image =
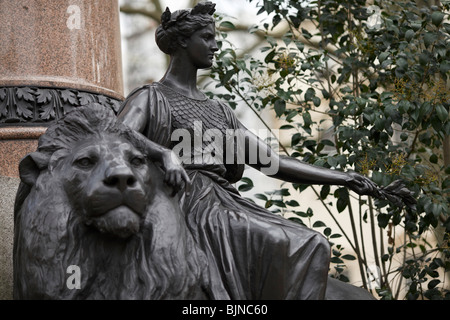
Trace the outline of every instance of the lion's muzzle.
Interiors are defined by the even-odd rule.
[[[141,218],[145,211],[148,202],[146,193],[143,188],[143,184],[139,183],[138,179],[131,169],[125,166],[120,166],[113,168],[110,167],[105,170],[105,177],[102,181],[98,181],[89,194],[86,199],[89,204],[89,208],[86,213],[86,223],[95,227],[100,231],[104,233],[108,233],[122,238],[126,238],[138,232],[140,228]]]

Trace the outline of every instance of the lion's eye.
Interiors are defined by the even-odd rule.
[[[75,161],[75,164],[79,167],[85,169],[92,168],[90,167],[94,166],[95,162],[93,159],[87,157],[83,157]]]
[[[142,166],[145,162],[145,159],[142,157],[135,157],[133,158],[132,158],[130,162],[134,167],[138,167]]]

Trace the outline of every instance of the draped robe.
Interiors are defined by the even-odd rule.
[[[233,162],[193,164],[183,164],[192,182],[191,191],[181,197],[180,204],[185,214],[188,226],[198,244],[208,257],[211,279],[210,298],[216,299],[324,299],[330,256],[330,248],[327,240],[320,234],[302,225],[279,216],[242,197],[233,185],[242,178],[244,165],[238,155],[243,146],[232,139],[225,139],[224,143],[236,143],[229,149],[235,151]],[[201,101],[184,96],[159,83],[155,83],[138,88],[131,93],[122,105],[119,116],[125,123],[134,121],[127,121],[127,110],[135,104],[144,104],[148,113],[145,128],[140,132],[154,142],[171,149],[176,145],[172,138],[173,131],[183,126],[192,133],[191,123],[182,117],[184,113],[189,113],[188,117],[203,119],[203,112],[192,112],[196,108],[204,108],[205,113],[214,111],[216,116],[231,130],[245,129],[228,107],[219,102],[205,98]]]

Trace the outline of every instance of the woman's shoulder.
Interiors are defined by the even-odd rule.
[[[119,109],[119,114],[124,110],[132,106],[134,108],[147,109],[153,96],[156,95],[160,96],[161,94],[157,84],[153,83],[148,83],[135,88],[130,92],[122,103]]]
[[[127,95],[125,99],[122,103],[122,108],[126,105],[130,104],[131,103],[140,105],[149,103],[148,102],[149,98],[152,94],[161,94],[159,86],[155,83],[151,83],[149,84],[145,84],[135,88]]]
[[[134,97],[143,95],[148,94],[153,91],[160,91],[160,89],[158,85],[158,83],[154,82],[152,83],[150,83],[139,86],[134,89],[128,94],[127,99],[130,97]]]

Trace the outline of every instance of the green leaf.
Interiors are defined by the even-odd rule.
[[[438,156],[436,154],[432,154],[429,159],[430,162],[436,164],[438,163]]]
[[[423,38],[425,46],[428,48],[429,47],[436,41],[437,37],[437,35],[435,33],[427,32],[424,36]]]
[[[247,177],[243,177],[242,179],[241,177],[241,182],[244,182],[248,184],[253,185],[253,183],[251,179]]]
[[[253,182],[250,178],[244,177],[240,181],[244,183],[238,187],[238,190],[242,192],[250,191],[254,186]]]
[[[378,57],[379,62],[381,63],[386,60],[387,56],[388,58],[390,54],[390,52],[385,52],[381,53]]]
[[[315,90],[311,88],[308,88],[305,94],[305,101],[312,101],[312,99],[315,95]]]
[[[330,260],[331,263],[334,263],[341,264],[345,262],[341,259],[337,257],[332,257]]]
[[[315,223],[314,221],[313,228],[325,227],[326,226],[325,223],[324,223],[321,221],[316,221]]]
[[[298,112],[296,110],[292,110],[291,113],[290,111],[286,118],[286,122],[287,120],[288,122],[292,120],[294,117],[298,115]]]
[[[380,228],[385,228],[388,224],[390,220],[390,215],[384,214],[385,213],[380,213],[377,218],[378,220],[378,224]]]
[[[268,0],[264,0],[264,8],[267,13],[271,13],[272,12],[275,10],[275,6],[273,2],[273,1]]]
[[[352,260],[350,261],[356,260],[356,257],[352,255],[348,254],[345,255],[344,256],[343,254],[342,259],[348,260]]]
[[[321,189],[320,194],[321,199],[324,199],[329,195],[330,191],[330,185],[323,185]]]
[[[450,71],[450,62],[448,61],[443,61],[440,65],[439,67],[441,72],[445,74],[446,73],[449,71]]]
[[[220,27],[223,28],[234,30],[236,29],[235,25],[232,22],[228,21],[223,21],[220,23]]]
[[[338,161],[337,158],[336,158],[332,156],[330,157],[328,157],[327,161],[330,166],[332,167],[336,167],[338,165]]]
[[[321,103],[321,102],[320,98],[316,97],[313,97],[312,100],[313,100],[313,104],[317,107],[319,107]]]
[[[274,196],[275,195],[286,196],[290,196],[290,194],[289,189],[285,188],[281,188],[283,189],[280,189],[273,191]]]
[[[279,200],[272,200],[272,203],[276,206],[283,208],[286,208],[286,205],[283,201]]]
[[[237,59],[239,60],[236,60],[236,64],[239,69],[245,71],[247,71],[247,67],[245,61],[241,59]]]
[[[223,85],[227,84],[235,73],[234,69],[227,71],[226,73],[221,80],[221,82]]]
[[[279,99],[275,101],[274,108],[275,112],[278,117],[281,117],[284,113],[286,109],[286,102],[283,100]]]
[[[407,66],[408,68],[408,63],[406,59],[402,58],[399,58],[396,63],[398,67],[399,68],[403,70],[406,70]]]
[[[309,217],[309,215],[307,213],[298,211],[295,211],[294,213],[299,216],[305,218]]]
[[[323,89],[322,90],[322,94],[324,99],[328,99],[330,98],[330,94],[327,90]]]
[[[321,142],[323,144],[327,146],[331,146],[334,147],[334,143],[330,140],[326,139],[322,139]]]
[[[406,31],[405,36],[405,40],[407,41],[411,41],[415,34],[415,32],[411,29],[410,29]]]
[[[271,63],[276,54],[276,52],[277,51],[274,50],[270,51],[267,55],[264,60],[266,64],[267,63]]]
[[[295,217],[289,217],[288,220],[290,220],[294,222],[298,223],[302,225],[304,225],[303,221],[299,218]]]
[[[298,207],[299,205],[299,203],[295,200],[290,200],[286,202],[287,205],[293,207]]]
[[[301,68],[302,71],[305,71],[310,69],[311,68],[311,64],[308,62],[304,62],[306,63],[302,63]]]
[[[273,27],[277,26],[281,21],[282,20],[281,16],[277,14],[277,15],[274,16],[272,20]]]
[[[419,63],[422,65],[426,65],[430,62],[431,58],[431,57],[428,51],[425,51],[419,54]]]
[[[292,135],[291,140],[291,146],[295,146],[301,141],[302,137],[303,136],[299,133],[294,133],[296,134]]]
[[[447,120],[449,115],[447,110],[446,109],[442,104],[439,104],[435,106],[437,115],[442,122],[443,122]]]
[[[431,14],[431,18],[432,22],[435,26],[439,26],[442,22],[444,18],[444,13],[439,11],[436,11]]]
[[[304,127],[310,127],[312,123],[312,119],[310,113],[308,112],[304,112],[302,115],[302,116],[304,123],[303,122]]]
[[[438,279],[433,279],[435,280],[431,280],[428,284],[427,287],[429,288],[427,289],[432,289],[436,287],[441,281]]]
[[[254,187],[246,184],[242,184],[244,185],[240,185],[238,188],[239,191],[244,192],[250,191],[250,190]]]
[[[348,204],[348,199],[340,198],[338,198],[337,203],[337,208],[339,213],[340,213],[344,211]]]
[[[255,198],[266,201],[268,200],[267,196],[263,194],[258,193],[254,195],[255,197]]]

